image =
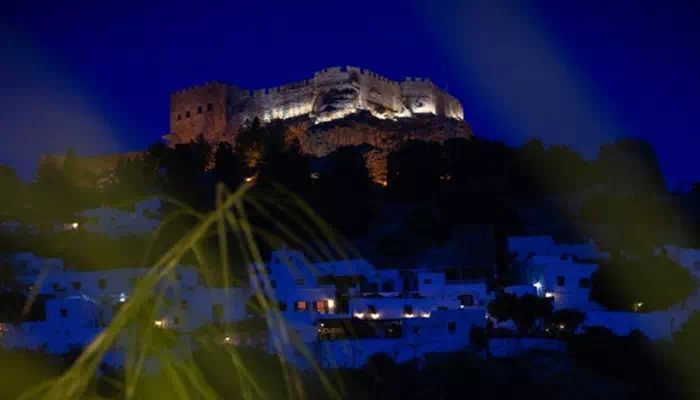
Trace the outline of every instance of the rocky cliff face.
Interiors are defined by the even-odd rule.
[[[387,164],[387,157],[390,152],[400,147],[404,141],[414,139],[436,141],[440,142],[452,138],[467,138],[473,136],[470,126],[464,121],[432,115],[393,120],[384,120],[376,118],[368,113],[360,113],[342,119],[314,125],[310,120],[290,121],[290,130],[295,137],[299,138],[304,153],[318,157],[323,157],[343,146],[354,146],[369,145],[373,148],[365,154],[368,167],[374,180],[381,183],[386,180]]]

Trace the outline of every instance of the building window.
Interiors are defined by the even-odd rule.
[[[451,335],[455,333],[456,331],[456,322],[448,322],[448,331]]]
[[[181,300],[181,308],[182,310],[187,311],[188,309],[188,301],[186,300]]]
[[[377,313],[375,305],[368,305],[367,308],[367,312],[370,314],[375,314]]]
[[[304,280],[302,279],[296,279],[295,282],[297,286],[303,286],[304,282]]]
[[[275,280],[271,280],[270,283],[270,285],[272,289],[276,289],[276,282]]]
[[[405,304],[403,308],[404,314],[409,314],[407,315],[413,314],[413,308],[411,304]]]
[[[558,276],[557,279],[557,285],[560,286],[564,286],[565,284],[565,277],[563,276]]]
[[[178,325],[180,324],[180,320],[178,316],[174,316],[173,321],[174,325]]]
[[[181,281],[183,278],[183,277],[182,273],[176,273],[175,278],[177,281]]]
[[[580,278],[579,283],[579,287],[582,288],[590,288],[590,280],[587,278]]]
[[[217,322],[222,320],[223,314],[223,305],[221,304],[215,304],[213,305],[212,306],[212,316],[214,321]]]
[[[371,283],[369,287],[369,291],[372,292],[378,292],[378,284],[376,283]]]
[[[294,310],[297,311],[306,311],[308,306],[306,301],[298,301],[294,303]]]
[[[182,119],[181,114],[177,114],[177,119],[178,121]]]
[[[432,284],[432,279],[424,279],[423,282],[423,284],[428,285]]]
[[[200,106],[198,106],[197,109],[197,113],[200,114],[203,112],[203,108]]]
[[[207,106],[207,111],[212,111],[213,109],[213,105],[212,103],[208,103]]]
[[[98,282],[98,287],[103,290],[107,287],[107,280],[105,279],[99,279]]]
[[[74,290],[80,290],[82,285],[80,281],[73,281],[72,284],[72,288],[73,286]]]
[[[186,111],[185,114],[185,118],[190,118],[190,111]]]
[[[393,290],[393,282],[389,281],[385,281],[382,285],[382,291],[385,292],[392,292]]]
[[[473,306],[474,304],[474,296],[470,294],[464,294],[466,295],[462,295],[458,296],[461,305],[466,307],[467,306]]]
[[[282,312],[287,311],[287,306],[286,302],[279,302],[279,310]]]
[[[63,318],[67,318],[68,316],[68,310],[65,308],[61,308],[60,311],[60,317]]]
[[[316,305],[316,311],[320,314],[324,314],[328,313],[328,305],[327,301],[316,301],[315,307]]]

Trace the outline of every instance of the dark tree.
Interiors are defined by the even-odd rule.
[[[356,237],[367,233],[369,225],[375,214],[374,196],[371,179],[362,154],[357,148],[349,147],[342,147],[329,156],[330,160],[325,170],[314,184],[312,200],[314,209],[318,211],[325,220],[345,235],[351,237]]]
[[[554,328],[558,330],[562,330],[567,333],[571,334],[575,333],[579,325],[584,321],[585,315],[581,312],[575,309],[562,309],[554,312],[552,315],[551,321]]]
[[[259,164],[258,180],[279,184],[305,198],[310,188],[311,173],[306,157],[302,154],[299,140],[290,135],[286,125],[280,121],[274,121],[263,128],[263,156]]]
[[[501,322],[513,320],[517,327],[520,334],[526,334],[531,331],[535,323],[539,319],[548,319],[552,314],[552,302],[548,299],[528,294],[520,297],[513,294],[504,293],[499,295],[489,304],[488,308],[489,314]]]
[[[665,183],[656,152],[650,143],[642,139],[626,138],[619,138],[612,144],[605,144],[601,146],[596,162],[597,179],[613,188],[636,192],[665,192]]]
[[[233,191],[240,185],[243,180],[243,172],[241,166],[240,160],[234,152],[233,146],[227,142],[220,142],[215,153],[215,160],[214,173],[216,181],[224,183],[229,189]]]
[[[592,277],[591,299],[609,309],[618,310],[646,312],[665,309],[682,301],[692,294],[696,287],[696,282],[689,271],[663,255],[659,256],[648,256],[641,259],[630,259],[613,253],[612,259],[601,264]]]
[[[438,143],[419,140],[408,140],[398,150],[391,153],[388,158],[388,172],[387,181],[390,192],[396,200],[403,202],[429,202],[433,201],[438,192],[441,180],[446,171],[446,159],[443,155],[442,146]]]
[[[211,203],[212,192],[204,180],[204,175],[210,163],[212,154],[211,145],[201,136],[196,140],[186,144],[177,144],[174,149],[170,149],[166,152],[161,164],[165,171],[164,189],[166,193],[198,209],[206,209]]]

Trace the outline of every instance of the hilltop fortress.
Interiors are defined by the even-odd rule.
[[[170,133],[163,137],[170,146],[189,142],[201,135],[212,144],[223,142],[235,143],[236,137],[243,123],[257,117],[264,123],[277,119],[285,120],[289,133],[299,141],[303,153],[317,157],[323,157],[344,146],[356,146],[363,152],[369,171],[375,181],[384,182],[386,178],[388,154],[401,146],[403,142],[413,139],[441,142],[451,138],[467,138],[472,135],[471,128],[464,120],[462,105],[458,100],[435,85],[429,79],[407,78],[402,82],[392,81],[368,70],[352,67],[335,67],[316,72],[311,79],[278,87],[252,91],[228,84],[212,82],[178,91],[170,95]],[[141,152],[78,158],[79,165],[95,173],[105,173],[114,169],[120,159],[138,157]],[[45,155],[41,161],[63,162],[62,155]]]
[[[438,116],[459,121],[464,119],[462,105],[458,100],[432,83],[429,79],[409,78],[402,82],[393,81],[368,70],[348,66],[329,68],[315,73],[313,78],[277,87],[252,91],[228,84],[211,82],[172,93],[170,99],[170,133],[164,137],[170,145],[186,143],[200,135],[212,142],[227,141],[233,143],[242,123],[257,117],[263,122],[269,122],[275,119],[304,119],[312,125],[338,120],[364,111],[379,119],[397,120],[425,115]]]

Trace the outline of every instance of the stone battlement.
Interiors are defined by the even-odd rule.
[[[461,103],[451,95],[438,87],[428,78],[406,78],[402,83],[392,80],[369,70],[351,66],[328,68],[315,72],[312,78],[275,87],[251,90],[215,81],[211,81],[199,86],[189,87],[171,94],[170,105],[170,119],[171,133],[165,137],[172,145],[192,140],[201,134],[210,141],[233,141],[243,121],[259,118],[263,122],[305,116],[317,123],[335,120],[364,110],[381,119],[409,118],[418,114],[433,114],[463,121],[463,111]]]

